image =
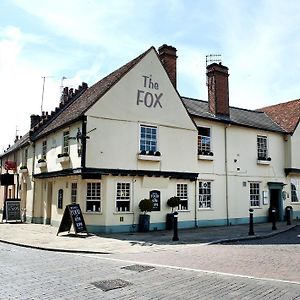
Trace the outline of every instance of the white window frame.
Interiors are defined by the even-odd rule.
[[[198,126],[198,152],[199,154],[204,151],[205,152],[207,153],[212,152],[212,131],[211,127],[205,126]],[[200,134],[200,129],[202,128],[208,130],[209,130],[209,136],[203,135]],[[202,142],[205,138],[208,142]],[[208,147],[207,145],[208,143]]]
[[[130,212],[131,212],[132,208],[131,209],[132,204],[131,197],[132,197],[131,182],[125,181],[121,181],[116,183],[116,187],[115,202],[115,211],[119,213]],[[129,203],[128,204],[128,207],[123,210],[118,209],[118,205],[119,201],[120,203],[125,202]],[[121,189],[118,188],[120,187]],[[127,193],[128,191],[128,195]]]
[[[63,138],[62,153],[68,153],[69,155],[69,139],[70,133],[69,129],[65,130],[63,132]]]
[[[299,180],[297,179],[291,179],[291,202],[294,203],[299,203],[300,201],[299,197],[300,193],[300,187]],[[294,190],[293,188],[294,185]]]
[[[257,156],[259,160],[267,160],[269,154],[268,147],[268,137],[264,135],[257,135]]]
[[[212,181],[210,180],[199,180],[198,185],[198,209],[212,209],[213,204],[212,201],[213,200],[212,193]],[[200,192],[200,189],[204,189],[205,190],[210,191],[210,193],[206,192],[208,193],[201,194]],[[207,187],[201,187],[202,185],[207,184]],[[208,207],[208,203],[210,204]],[[206,205],[203,205],[204,204]]]
[[[102,211],[102,185],[101,181],[87,181],[86,184],[86,199],[85,197],[86,205],[86,212],[89,213],[101,213]],[[88,203],[91,203],[94,202],[92,209],[88,209]],[[99,203],[99,208],[97,211],[97,206]],[[89,186],[91,186],[91,189],[89,189]],[[89,190],[91,191],[89,195]]]
[[[180,198],[181,202],[184,202],[182,203],[180,203],[178,207],[179,210],[184,211],[188,210],[188,205],[189,207],[188,200],[188,184],[186,183],[177,183],[176,186],[176,196]],[[186,204],[186,206],[184,206],[183,203],[187,203]]]
[[[47,152],[47,140],[43,140],[42,143],[42,158],[46,160]]]
[[[78,193],[78,186],[77,182],[71,182],[71,203],[73,204],[77,203]]]
[[[261,183],[259,182],[249,182],[249,204],[251,208],[259,208],[261,205]]]
[[[141,153],[141,151],[145,151],[148,153],[149,151],[153,151],[155,153],[157,150],[158,152],[158,126],[147,124],[140,124],[139,133],[139,149]],[[145,148],[142,144],[142,128],[151,129],[155,129],[156,135],[155,144],[155,146],[154,151],[150,144],[147,148],[147,145],[145,145]],[[150,140],[148,141],[151,145],[151,142],[155,139],[150,138]],[[145,141],[147,142],[147,140],[145,137]],[[149,136],[149,133],[148,134]]]

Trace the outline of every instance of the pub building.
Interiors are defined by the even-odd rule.
[[[291,206],[294,220],[300,217],[299,193],[300,157],[293,154],[300,148],[299,115],[291,114],[300,105],[299,100],[283,103],[258,110],[248,110],[229,106],[228,68],[219,63],[212,63],[206,68],[208,100],[200,100],[181,96],[177,88],[177,51],[174,47],[164,44],[157,50],[153,47],[89,87],[85,82],[75,90],[64,88],[60,104],[54,111],[31,116],[30,131],[22,137],[17,137],[14,144],[1,154],[2,173],[14,174],[19,179],[6,188],[1,185],[0,204],[2,214],[5,199],[19,197],[26,222],[48,224],[59,227],[66,206],[75,203],[80,205],[88,232],[130,232],[138,230],[140,210],[138,205],[142,199],[151,199],[154,206],[150,214],[150,230],[162,230],[166,228],[166,215],[172,211],[166,202],[173,196],[181,198],[177,207],[179,228],[240,224],[248,222],[249,208],[254,208],[254,222],[268,222],[270,208],[275,206],[278,220],[284,220],[287,206]],[[287,124],[277,116],[283,112],[291,116],[293,124]],[[9,162],[16,164],[16,169],[6,170],[4,165]]]

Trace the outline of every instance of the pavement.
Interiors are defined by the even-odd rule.
[[[0,242],[21,246],[51,251],[82,253],[104,254],[149,252],[166,250],[198,244],[199,246],[203,245],[214,244],[229,241],[236,241],[240,240],[266,238],[286,231],[300,225],[300,221],[294,221],[292,225],[287,225],[286,222],[276,222],[277,230],[272,230],[272,223],[264,223],[254,224],[254,235],[249,236],[249,224],[239,225],[211,227],[204,227],[189,229],[179,229],[178,232],[179,241],[172,241],[173,235],[173,231],[153,231],[145,233],[138,233],[98,234],[80,234],[76,235],[72,230],[69,232],[64,232],[57,235],[58,228],[48,225],[25,223],[0,223]]]

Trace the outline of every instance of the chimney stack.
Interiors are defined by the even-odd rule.
[[[228,72],[228,68],[220,63],[214,63],[207,66],[207,73],[208,95],[208,102],[209,110],[212,114],[216,115],[220,115],[229,117],[230,113],[229,108],[229,93],[228,76],[229,76]]]
[[[176,88],[177,84],[177,76],[176,63],[177,57],[176,55],[177,49],[174,47],[165,44],[158,48],[159,57],[171,81],[174,87]]]
[[[34,128],[34,126],[38,124],[40,122],[41,118],[39,115],[34,115],[34,114],[30,116],[30,122],[31,120],[30,125],[30,129]]]

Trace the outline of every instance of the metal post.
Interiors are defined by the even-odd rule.
[[[249,210],[249,231],[248,235],[256,235],[254,234],[253,221],[253,213],[254,211],[251,207]]]
[[[277,230],[276,223],[276,209],[274,208],[271,209],[272,215],[272,230]]]
[[[179,240],[178,233],[178,212],[174,212],[174,232],[173,236],[172,241],[177,241]]]
[[[286,215],[287,221],[287,225],[291,225],[291,208],[288,206],[286,209]]]

